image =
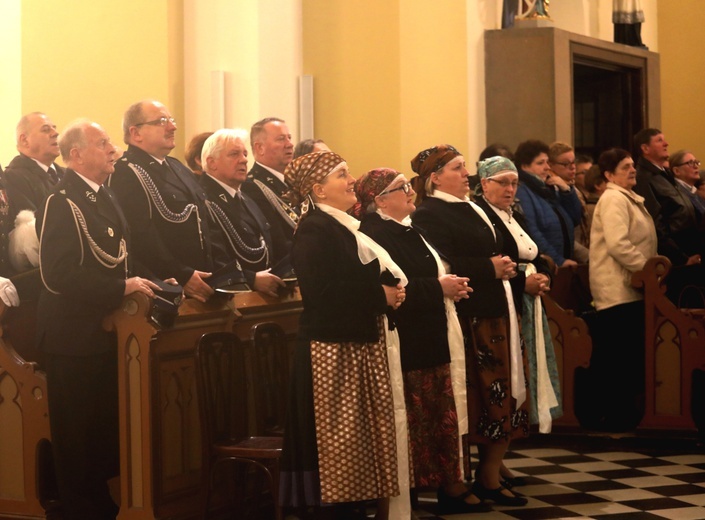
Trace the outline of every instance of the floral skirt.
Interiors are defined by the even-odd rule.
[[[464,334],[466,349],[467,396],[469,423],[469,433],[466,440],[473,443],[486,443],[504,441],[528,435],[528,415],[525,402],[518,409],[510,387],[511,362],[509,344],[509,329],[508,318],[460,318]],[[522,343],[522,368],[526,375],[526,357]]]
[[[404,388],[415,483],[416,487],[430,487],[435,488],[460,481],[458,420],[450,376],[450,365],[446,364],[431,368],[404,372]]]

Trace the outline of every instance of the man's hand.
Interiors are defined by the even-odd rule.
[[[149,280],[139,277],[133,277],[127,279],[125,285],[124,295],[126,296],[136,292],[140,292],[147,295],[151,298],[154,297],[154,290],[158,290],[159,288],[156,284]]]
[[[10,280],[6,278],[0,277],[0,298],[6,306],[11,307],[16,307],[20,305],[20,300],[16,289],[14,285]]]
[[[184,287],[184,292],[186,296],[191,297],[201,302],[205,303],[210,296],[214,294],[214,290],[206,283],[203,280],[211,276],[212,273],[203,272],[195,270],[191,277]]]
[[[285,287],[286,285],[279,277],[271,273],[269,269],[255,273],[254,290],[263,294],[277,298],[279,296],[277,291],[279,287]]]

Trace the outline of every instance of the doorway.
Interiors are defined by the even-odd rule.
[[[645,127],[646,116],[644,106],[644,77],[641,69],[577,57],[573,60],[573,97],[574,145],[576,153],[587,155],[596,160],[601,152],[612,147],[617,147],[632,151],[632,140],[635,133]]]

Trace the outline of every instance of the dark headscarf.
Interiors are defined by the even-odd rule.
[[[411,169],[419,175],[412,179],[412,185],[417,194],[417,201],[425,199],[427,195],[425,188],[426,183],[431,174],[439,171],[449,162],[461,154],[457,149],[447,143],[429,148],[418,153],[411,161]]]
[[[365,212],[367,207],[374,201],[376,196],[380,195],[401,173],[392,169],[386,168],[380,168],[371,170],[359,178],[355,184],[355,190],[358,201],[350,212],[354,216],[359,219]]]

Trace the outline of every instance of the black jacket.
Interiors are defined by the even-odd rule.
[[[255,182],[256,179],[272,190],[279,199],[288,190],[288,186],[263,167],[255,163],[248,174],[248,179],[241,187],[241,191],[248,196],[255,202],[269,224],[272,241],[272,263],[276,264],[280,260],[290,254],[292,245],[293,229],[290,218],[284,218],[279,210],[287,212],[286,203],[281,204],[280,200],[270,201]],[[273,204],[277,205],[279,209],[275,208]]]
[[[184,285],[196,270],[209,272],[227,263],[219,230],[211,231],[205,192],[195,179],[193,173],[177,160],[170,157],[166,158],[170,171],[141,149],[130,145],[126,153],[117,164],[108,182],[118,198],[133,232],[134,247],[137,258],[161,278],[175,277],[180,284]],[[130,162],[143,167],[170,212],[179,214],[190,204],[195,204],[199,213],[193,212],[184,222],[178,223],[167,221],[160,212],[131,167]]]
[[[668,257],[676,266],[685,264],[688,257],[697,254],[705,255],[705,237],[699,224],[697,214],[690,200],[678,188],[673,174],[669,169],[661,170],[644,157],[640,157],[637,162],[637,183],[633,190],[645,198],[645,205],[654,220],[658,239],[658,253]]]
[[[128,225],[122,212],[113,195],[106,189],[109,199],[98,197],[86,182],[70,169],[37,213],[37,232],[40,239],[40,251],[41,273],[44,286],[37,309],[37,336],[39,348],[44,352],[80,356],[103,353],[114,347],[114,341],[102,327],[103,318],[117,308],[122,301],[126,279],[131,273],[131,267],[126,270],[125,261],[110,269],[97,260],[82,229],[68,201],[73,201],[83,216],[88,232],[97,245],[110,255],[117,257],[122,237],[126,240],[129,261],[130,243]]]
[[[451,265],[451,272],[459,276],[468,277],[473,291],[468,299],[464,299],[456,304],[458,315],[464,317],[478,317],[489,318],[505,316],[508,312],[507,301],[502,282],[495,277],[495,270],[490,258],[501,253],[503,245],[501,233],[497,232],[496,237],[485,221],[470,204],[448,202],[432,197],[423,201],[412,215],[413,224],[436,249],[441,252]]]
[[[402,370],[407,371],[434,367],[451,362],[447,337],[447,322],[443,292],[438,279],[438,268],[433,256],[417,231],[390,220],[384,220],[374,212],[363,217],[360,229],[388,251],[391,257],[403,271],[408,279],[405,302],[392,314],[400,336]]]
[[[55,186],[54,182],[46,172],[30,157],[20,154],[11,161],[3,174],[5,185],[10,203],[10,218],[12,222],[21,210],[27,209],[35,212],[42,207],[44,202]],[[52,164],[59,178],[62,178],[65,172],[64,168],[56,164]]]
[[[502,235],[503,245],[502,254],[511,257],[514,262],[521,263],[532,262],[539,273],[546,274],[551,280],[551,270],[549,265],[540,255],[541,251],[538,251],[538,256],[532,260],[519,257],[517,244],[513,236],[502,220],[495,212],[484,198],[480,197],[475,202],[484,210],[494,225],[496,230]],[[526,280],[525,272],[521,270],[517,270],[517,276],[510,280],[516,310],[521,314],[523,307],[523,296]],[[512,216],[526,233],[527,228],[524,222],[524,217],[516,211]]]
[[[271,257],[272,242],[269,224],[256,204],[244,193],[240,192],[243,211],[239,213],[230,194],[216,181],[205,173],[199,177],[199,181],[206,193],[209,205],[215,205],[222,211],[222,215],[217,210],[211,209],[211,215],[216,226],[220,227],[225,240],[225,248],[231,261],[238,260],[251,288],[254,281],[255,273],[271,267]],[[264,249],[261,254],[245,251],[243,245],[256,250],[262,249],[261,239],[264,239]],[[237,236],[231,236],[233,230]],[[239,243],[238,236],[244,243]]]
[[[359,259],[355,237],[332,217],[317,209],[311,209],[301,221],[294,236],[292,255],[293,266],[296,272],[303,302],[303,311],[300,318],[299,337],[305,340],[317,340],[335,342],[370,342],[379,340],[378,317],[387,311],[385,294],[381,284],[380,267],[377,259],[364,266]]]

